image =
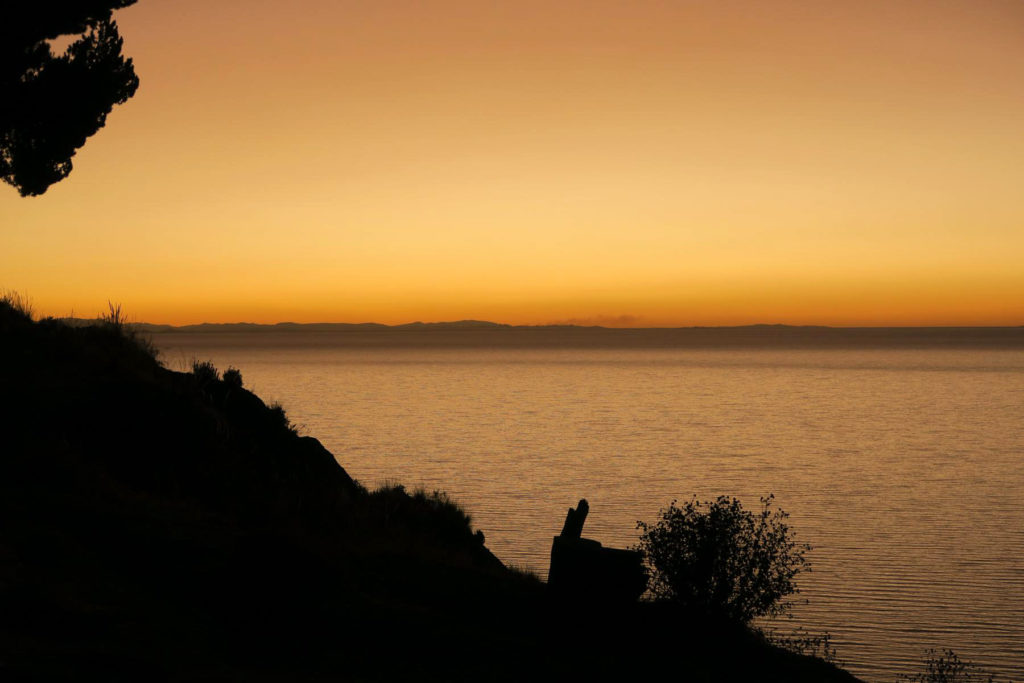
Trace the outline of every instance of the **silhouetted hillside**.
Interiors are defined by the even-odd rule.
[[[116,320],[75,327],[51,320],[35,322],[15,308],[0,302],[0,516],[0,680],[22,680],[536,680],[574,677],[637,680],[667,667],[685,680],[852,681],[852,677],[825,663],[776,649],[745,629],[696,623],[675,611],[658,605],[569,605],[552,600],[542,582],[504,567],[487,549],[464,512],[441,493],[409,493],[398,485],[372,492],[360,487],[315,439],[297,435],[280,407],[269,406],[244,388],[242,374],[199,362],[189,374],[163,369],[146,343]]]

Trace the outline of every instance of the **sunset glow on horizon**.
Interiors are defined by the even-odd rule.
[[[11,187],[0,188],[0,286],[26,293],[40,315],[92,317],[112,299],[136,320],[175,324],[207,322],[404,322],[477,319],[514,324],[574,323],[641,327],[769,323],[847,325],[1024,325],[1024,6],[1017,0],[695,2],[582,0],[482,3],[477,0],[268,2],[143,0],[115,15],[142,85],[74,158],[74,172],[39,198],[21,198]]]

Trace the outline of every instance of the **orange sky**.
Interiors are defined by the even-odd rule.
[[[404,0],[143,0],[117,17],[143,85],[75,158],[75,171],[41,197],[26,199],[0,185],[0,286],[28,293],[41,314],[93,316],[112,298],[139,320],[176,323],[208,321],[405,321],[479,318],[511,323],[584,322],[645,326],[771,322],[836,324],[1024,324],[1024,5],[1018,0],[715,0],[514,0]]]

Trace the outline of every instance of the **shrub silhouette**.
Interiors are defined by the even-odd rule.
[[[205,386],[210,383],[219,380],[219,372],[211,361],[202,361],[194,360],[192,364],[192,373],[198,381],[201,386]]]
[[[0,293],[0,304],[6,308],[12,313],[20,316],[26,321],[32,322],[33,316],[33,307],[30,299],[26,296],[15,290],[5,290]]]
[[[745,510],[738,499],[722,496],[711,502],[700,502],[695,498],[678,507],[674,500],[654,525],[637,522],[642,533],[638,547],[649,566],[649,590],[655,599],[670,602],[709,617],[746,624],[756,617],[782,615],[793,605],[788,596],[799,592],[794,579],[800,572],[809,570],[809,563],[804,556],[811,546],[795,542],[793,532],[786,523],[788,515],[780,509],[772,507],[774,495],[761,499],[761,511],[757,514]]]
[[[982,670],[969,661],[961,660],[954,651],[949,649],[941,651],[930,649],[925,651],[924,672],[911,675],[902,674],[897,677],[897,681],[913,683],[969,683],[975,681],[991,683],[995,680],[993,676]]]
[[[135,347],[154,359],[158,357],[159,351],[148,336],[140,332],[136,325],[129,323],[120,303],[115,304],[108,300],[108,312],[99,314],[96,319],[95,327],[121,340],[129,347]]]
[[[237,389],[243,387],[243,382],[240,370],[230,365],[223,373],[222,381],[231,388]]]
[[[298,428],[292,424],[283,407],[279,402],[273,402],[268,407],[268,412],[270,423],[274,425],[276,429],[287,432],[293,435],[298,435]]]

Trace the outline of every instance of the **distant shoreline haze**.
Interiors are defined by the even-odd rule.
[[[179,326],[135,322],[136,328],[145,333],[181,340],[199,334],[209,343],[216,344],[218,338],[235,343],[242,334],[259,345],[332,345],[358,347],[438,347],[641,348],[990,348],[1024,349],[1024,326],[1006,327],[848,327],[771,325],[767,324],[725,327],[627,328],[567,325],[512,325],[475,320],[389,325],[378,323],[207,323]],[[89,324],[89,320],[71,319],[72,324]]]

